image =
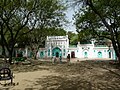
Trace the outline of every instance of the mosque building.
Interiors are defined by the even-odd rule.
[[[41,58],[47,58],[58,57],[62,56],[62,58],[67,58],[67,55],[70,54],[71,58],[93,58],[91,59],[100,58],[106,59],[110,58],[112,59],[116,59],[116,57],[115,52],[112,46],[111,47],[105,46],[95,45],[94,42],[95,44],[95,40],[91,40],[91,44],[80,44],[80,42],[77,42],[79,43],[75,46],[70,46],[69,43],[68,35],[64,36],[47,36],[47,38],[45,44],[45,48],[40,48],[40,49],[38,53],[38,57]]]
[[[79,42],[78,41],[77,45],[72,45],[72,47],[69,43],[69,39],[67,34],[66,36],[47,36],[45,43],[45,48],[39,48],[37,55],[37,58],[44,59],[44,58],[48,59],[46,58],[58,57],[58,59],[61,55],[62,58],[67,58],[68,54],[70,55],[70,58],[80,58],[85,59],[83,58],[92,59],[116,59],[115,51],[114,50],[112,46],[112,44],[108,46],[102,45],[96,45],[95,43],[95,39],[91,40],[91,44],[82,44]],[[22,51],[23,56],[26,57],[32,57],[32,51],[27,47],[25,48],[23,48]],[[17,56],[19,50],[20,50],[22,49],[17,48],[16,51],[16,55],[14,56]],[[0,51],[0,55],[2,55],[2,48]]]

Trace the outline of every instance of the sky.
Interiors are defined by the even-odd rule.
[[[75,11],[74,8],[69,8],[66,13],[67,19],[68,19],[70,23],[65,27],[66,31],[70,31],[76,33],[77,33],[75,27],[74,23],[73,25],[74,21],[75,20],[72,20],[74,12]]]

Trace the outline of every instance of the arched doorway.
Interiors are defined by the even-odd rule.
[[[57,57],[62,56],[61,51],[61,49],[57,47],[53,49],[52,52],[52,56],[56,56]]]
[[[111,50],[108,50],[108,53],[110,59],[111,57]]]
[[[71,53],[71,58],[75,58],[75,52],[73,50]]]
[[[44,56],[44,54],[42,50],[40,53],[40,58],[43,58]]]
[[[87,58],[88,56],[88,52],[84,52],[84,58]]]
[[[98,54],[98,58],[102,58],[102,52],[99,51]]]
[[[56,57],[59,57],[59,52],[56,52]]]

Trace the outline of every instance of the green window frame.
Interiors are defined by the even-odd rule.
[[[64,51],[65,52],[66,52],[65,48]]]
[[[48,49],[48,56],[50,56],[50,49]]]

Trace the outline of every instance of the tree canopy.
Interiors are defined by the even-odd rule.
[[[75,0],[77,1],[72,1],[76,3],[76,5],[80,5],[79,10],[78,14],[77,12],[76,14],[77,18],[76,16],[76,23],[77,29],[80,33],[81,30],[91,29],[89,30],[94,32],[91,33],[96,33],[92,35],[97,35],[97,36],[106,38],[110,40],[111,40],[113,46],[116,53],[117,57],[119,57],[120,49],[120,35],[119,30],[120,32],[120,25],[119,27],[120,21],[120,9],[119,11],[120,5],[119,7],[120,1],[118,0],[111,0],[107,1],[103,0]]]
[[[63,3],[58,0],[18,0],[1,0],[0,3],[0,31],[2,46],[4,50],[5,51],[4,47],[5,48],[7,48],[8,53],[9,51],[10,63],[11,63],[12,56],[14,47],[17,42],[18,42],[19,38],[23,37],[24,39],[23,35],[25,35],[34,30],[42,30],[45,28],[55,27],[59,28],[65,21],[65,17],[64,19],[65,13],[63,12],[66,8]],[[40,28],[38,29],[33,29],[35,28]],[[3,53],[5,54],[5,52]]]

